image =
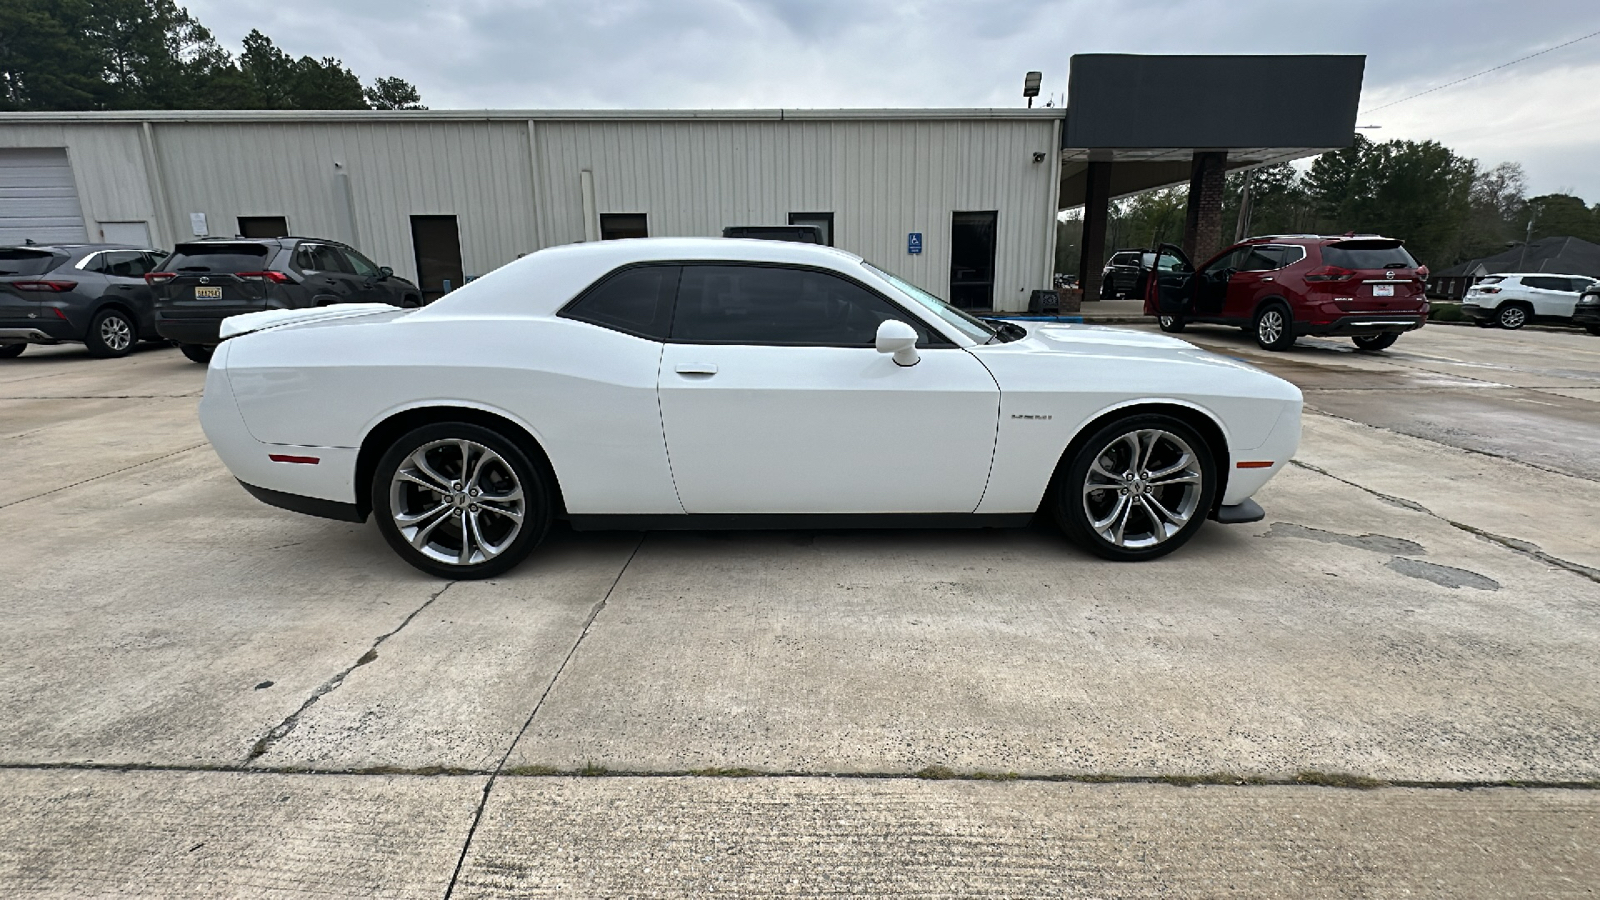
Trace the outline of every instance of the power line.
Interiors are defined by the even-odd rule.
[[[1439,90],[1454,86],[1481,76],[1591,38],[1600,35],[1600,31],[1596,31],[1566,42],[1476,73],[1446,84],[1440,85],[1392,102],[1368,111],[1363,114],[1370,114]]]

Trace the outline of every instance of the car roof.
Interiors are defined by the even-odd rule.
[[[1252,236],[1238,242],[1238,244],[1273,243],[1292,242],[1325,244],[1353,240],[1378,240],[1404,242],[1399,239],[1373,233],[1359,233],[1357,234],[1327,235],[1309,234],[1283,234]]]
[[[408,315],[407,319],[426,320],[460,317],[511,316],[550,314],[606,273],[630,264],[686,262],[774,263],[818,267],[864,278],[861,257],[835,248],[806,243],[736,238],[636,238],[568,244],[543,249],[506,264],[461,287],[437,301]]]
[[[0,248],[4,250],[30,250],[44,252],[84,253],[108,250],[160,251],[156,248],[137,245],[110,243],[55,243],[45,244],[8,245]]]

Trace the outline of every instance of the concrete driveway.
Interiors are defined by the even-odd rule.
[[[1586,335],[1429,327],[1373,358],[1321,340],[1269,357],[1232,332],[1195,330],[1190,339],[1261,364],[1304,386],[1310,409],[1300,458],[1258,497],[1269,514],[1259,526],[1210,526],[1176,556],[1136,567],[1107,564],[1068,546],[1049,527],[997,532],[555,533],[545,548],[505,579],[470,584],[432,581],[398,562],[373,528],[300,517],[259,505],[233,482],[204,443],[193,414],[204,371],[166,348],[101,362],[74,348],[34,349],[0,367],[0,519],[8,562],[0,634],[0,892],[22,896],[644,896],[869,894],[915,896],[1589,896],[1600,881],[1600,473],[1593,469],[1600,340]]]

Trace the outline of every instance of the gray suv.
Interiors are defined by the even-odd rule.
[[[383,303],[404,307],[422,306],[421,291],[409,281],[395,276],[391,268],[377,265],[349,246],[330,240],[298,237],[254,239],[204,239],[178,245],[171,256],[145,278],[156,291],[156,331],[179,345],[186,357],[197,362],[207,362],[219,340],[220,323],[225,317],[270,309],[297,309],[345,303]]]
[[[120,357],[128,354],[137,340],[156,339],[152,290],[143,278],[167,256],[163,251],[121,244],[67,244],[0,247],[0,359],[17,358],[29,344],[84,343],[94,357]]]

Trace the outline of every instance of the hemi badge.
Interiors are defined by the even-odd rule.
[[[1237,463],[1236,467],[1241,469],[1262,468],[1271,467],[1275,463],[1271,461],[1243,461]]]
[[[269,459],[274,462],[300,464],[317,464],[321,461],[318,457],[302,456],[281,454],[269,454]]]

